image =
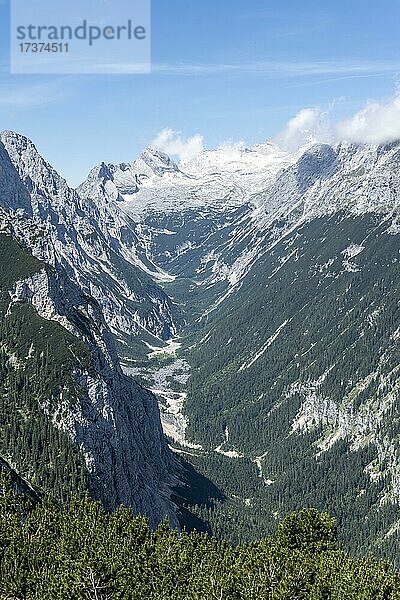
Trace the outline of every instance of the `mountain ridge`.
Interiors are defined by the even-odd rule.
[[[29,157],[21,156],[21,171],[17,171],[4,147],[0,147],[1,194],[0,203],[2,274],[0,322],[3,378],[1,390],[2,413],[0,454],[41,493],[69,494],[87,489],[109,509],[115,509],[122,503],[148,515],[153,526],[169,515],[171,524],[178,526],[177,509],[171,499],[177,465],[163,437],[156,400],[151,394],[122,372],[113,337],[104,317],[101,304],[89,294],[80,280],[70,276],[74,263],[65,260],[68,255],[68,246],[59,248],[66,238],[53,238],[70,207],[58,205],[57,200],[66,197],[78,205],[71,212],[86,224],[79,197],[42,162],[43,171],[38,173],[30,163],[32,146],[24,142],[15,151],[28,151]],[[47,176],[55,194],[62,192],[55,200],[46,192]],[[15,379],[24,391],[21,399],[13,393]],[[49,209],[50,221],[38,219],[38,212]],[[22,401],[27,420],[21,420],[18,405]],[[28,162],[24,184],[19,175]],[[68,475],[68,468],[72,469],[71,482],[61,480]],[[79,238],[80,232],[70,237],[71,243]],[[42,465],[40,449],[46,447]],[[32,265],[29,269],[19,268],[25,264]],[[41,373],[39,365],[45,360]]]
[[[345,541],[356,551],[397,552],[398,506],[398,401],[400,392],[396,382],[398,367],[398,252],[400,180],[398,174],[400,143],[370,146],[344,143],[311,144],[291,156],[270,144],[250,149],[238,147],[203,152],[191,161],[172,162],[164,155],[156,155],[156,167],[147,172],[138,162],[96,166],[78,190],[66,192],[84,212],[82,226],[91,232],[81,248],[82,235],[78,230],[71,247],[89,255],[97,243],[107,261],[134,258],[139,279],[149,278],[157,299],[165,298],[156,315],[134,330],[128,320],[120,320],[119,309],[129,299],[130,285],[120,285],[118,298],[103,298],[109,287],[77,269],[73,276],[77,285],[92,291],[98,287],[97,297],[117,344],[123,370],[157,395],[164,431],[172,448],[187,459],[198,472],[219,488],[219,493],[198,506],[192,496],[185,510],[236,542],[252,538],[271,528],[278,517],[311,501],[339,517]],[[18,219],[29,204],[25,188],[16,182],[13,193],[15,208],[10,223],[18,235]],[[55,240],[60,249],[54,260],[66,259],[66,267],[77,265],[66,253],[64,241],[51,231],[43,236]],[[92,255],[91,270],[95,272],[104,257]],[[34,199],[52,208],[52,196],[44,190],[44,200]],[[147,301],[138,289],[138,302]]]

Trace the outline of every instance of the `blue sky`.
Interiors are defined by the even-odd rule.
[[[394,95],[400,73],[400,1],[386,0],[384,4],[368,0],[328,0],[324,2],[307,0],[204,0],[197,2],[190,0],[152,0],[152,57],[153,71],[151,75],[51,75],[10,75],[8,63],[8,3],[0,0],[1,71],[0,76],[0,128],[16,130],[32,138],[41,152],[74,186],[82,180],[93,165],[103,160],[113,162],[130,161],[166,127],[180,132],[184,138],[199,134],[204,137],[204,147],[214,147],[228,140],[243,140],[250,145],[274,137],[299,110],[309,107],[319,107],[334,114],[334,119],[344,119],[362,108],[368,99],[384,99]]]

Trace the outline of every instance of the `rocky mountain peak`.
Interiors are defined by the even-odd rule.
[[[304,153],[299,159],[296,165],[298,180],[300,189],[304,191],[310,187],[317,179],[325,179],[331,176],[335,171],[337,156],[336,150],[327,144],[315,144]]]
[[[148,177],[156,176],[160,177],[167,173],[175,173],[179,172],[179,167],[167,154],[155,148],[149,147],[144,150],[140,156],[133,164],[132,168],[139,176],[144,175]]]
[[[0,134],[0,138],[6,150],[9,157],[17,171],[22,181],[30,193],[46,197],[51,196],[71,195],[72,191],[69,187],[65,179],[61,177],[53,167],[41,156],[36,147],[30,139],[20,134],[10,131],[4,131]]]
[[[78,194],[83,198],[90,198],[94,200],[98,203],[113,201],[123,201],[126,196],[131,196],[137,193],[143,184],[148,180],[158,180],[168,173],[180,173],[180,170],[176,163],[166,154],[154,148],[146,148],[139,157],[132,164],[126,163],[115,164],[103,162],[92,169],[87,178],[77,189]]]
[[[3,207],[13,211],[20,209],[27,215],[31,215],[31,199],[29,193],[23,184],[15,167],[11,161],[8,153],[3,143],[0,140],[0,205]]]

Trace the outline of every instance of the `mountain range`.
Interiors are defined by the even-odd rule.
[[[94,167],[76,191],[41,157],[31,140],[8,130],[0,135],[0,252],[2,257],[0,334],[1,382],[0,457],[37,493],[53,493],[61,498],[85,489],[111,509],[123,503],[147,514],[154,524],[168,514],[172,525],[192,523],[239,542],[273,530],[276,520],[291,510],[308,505],[327,510],[339,519],[344,541],[352,551],[370,551],[386,556],[396,556],[400,523],[399,378],[400,145],[308,144],[292,155],[270,142],[249,148],[235,146],[209,150],[178,164],[160,150],[148,147],[136,161],[117,165],[106,163]]]

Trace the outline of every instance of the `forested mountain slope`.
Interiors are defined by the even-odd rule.
[[[10,233],[0,233],[0,258],[2,267],[0,278],[0,456],[40,494],[50,494],[61,501],[86,490],[95,498],[101,499],[106,507],[113,509],[122,503],[148,515],[154,524],[169,514],[172,523],[176,523],[174,507],[170,500],[171,473],[174,462],[163,439],[155,398],[121,372],[112,338],[97,303],[78,289],[68,278],[61,267],[55,269],[31,256]]]
[[[259,527],[270,516],[305,505],[324,507],[340,518],[344,535],[353,547],[365,544],[368,548],[379,535],[378,547],[398,547],[399,459],[399,299],[399,239],[389,231],[390,222],[375,215],[354,217],[336,214],[316,219],[300,227],[261,259],[243,281],[240,290],[202,321],[202,341],[189,350],[186,358],[192,367],[185,412],[189,416],[188,437],[207,449],[233,456],[230,467],[237,475],[237,491],[229,473],[225,482],[248,514],[261,512]]]

